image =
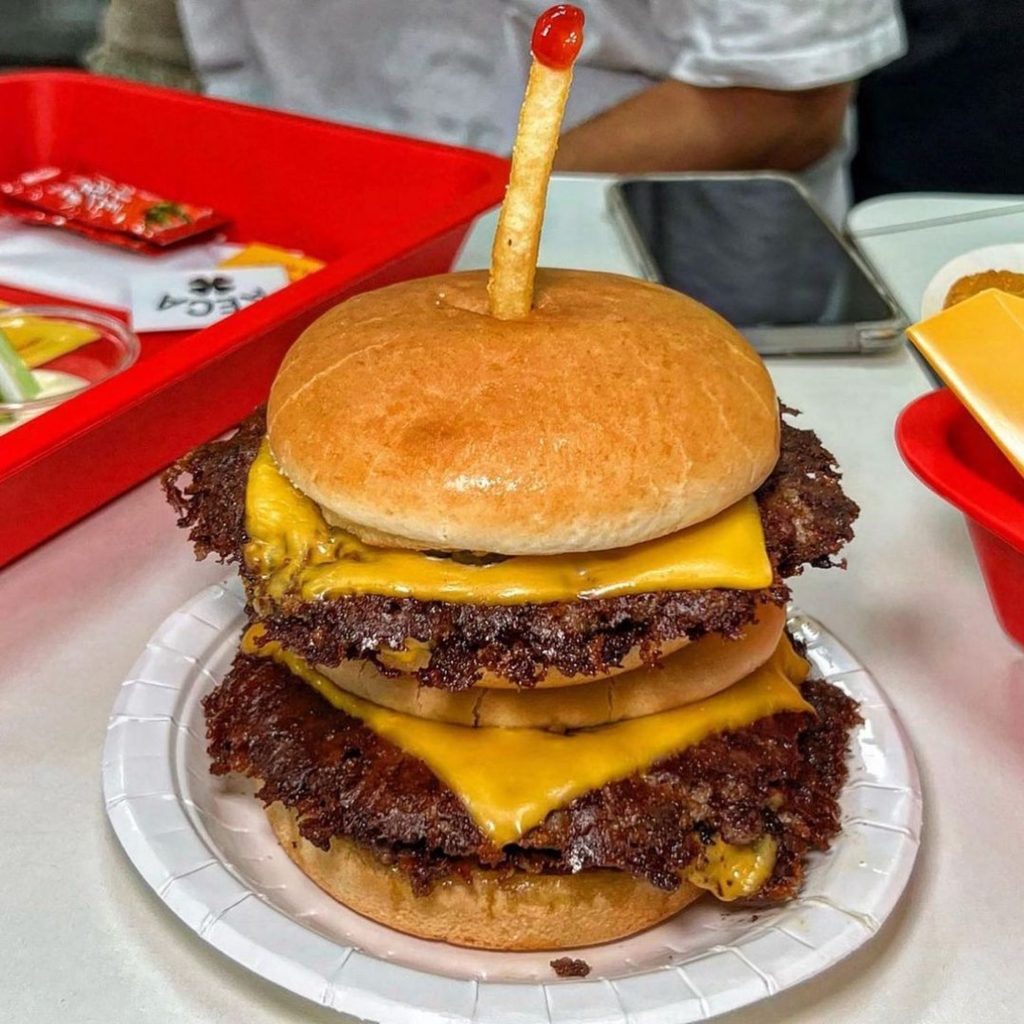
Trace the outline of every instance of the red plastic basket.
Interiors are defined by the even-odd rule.
[[[965,514],[970,535],[997,618],[1008,635],[1024,647],[1024,479],[950,390],[943,389],[923,395],[904,410],[896,424],[896,441],[906,463],[922,481]]]
[[[83,73],[46,71],[0,75],[0,179],[43,164],[99,171],[163,195],[213,207],[231,217],[228,238],[297,248],[328,262],[324,269],[203,331],[144,334],[142,356],[133,368],[0,438],[0,566],[165,465],[184,450],[236,423],[264,398],[282,355],[300,331],[324,310],[352,293],[448,269],[472,217],[500,200],[507,176],[507,162],[489,155]],[[45,299],[0,284],[0,298],[18,302]]]

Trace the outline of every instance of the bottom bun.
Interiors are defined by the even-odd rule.
[[[703,891],[685,882],[674,892],[665,892],[622,871],[590,870],[574,875],[537,875],[472,868],[466,879],[439,882],[425,897],[414,894],[409,879],[399,868],[381,863],[372,853],[347,839],[334,837],[329,851],[321,850],[300,836],[294,812],[275,802],[265,810],[280,844],[300,869],[335,899],[361,915],[406,934],[467,947],[501,951],[558,950],[598,944],[623,938],[658,924],[696,900]]]

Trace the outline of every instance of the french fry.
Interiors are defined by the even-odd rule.
[[[532,306],[535,273],[548,184],[557,147],[560,128],[572,80],[572,64],[582,42],[583,13],[570,5],[559,5],[541,14],[534,32],[532,63],[513,148],[509,181],[501,210],[492,248],[488,292],[489,313],[497,319],[517,319],[527,317]]]

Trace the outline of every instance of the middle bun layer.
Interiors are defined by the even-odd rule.
[[[778,642],[785,624],[785,610],[767,603],[759,608],[758,618],[740,639],[730,640],[713,633],[680,649],[655,667],[646,667],[592,682],[549,689],[518,691],[477,687],[459,693],[421,686],[413,676],[383,677],[367,662],[346,661],[335,667],[318,666],[316,670],[340,688],[382,706],[417,717],[464,726],[549,729],[553,731],[593,727],[660,712],[710,697],[734,684],[769,659]]]

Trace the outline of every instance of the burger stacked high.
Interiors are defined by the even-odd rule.
[[[502,319],[484,273],[453,274],[405,283],[350,299],[317,321],[295,343],[275,380],[268,405],[229,439],[198,448],[169,471],[165,486],[201,557],[212,552],[239,563],[252,618],[231,673],[205,700],[212,770],[256,778],[271,824],[288,855],[324,889],[361,914],[413,934],[492,949],[562,948],[609,940],[657,923],[708,890],[723,900],[779,901],[798,892],[806,850],[825,848],[839,828],[837,799],[855,706],[835,688],[813,679],[785,633],[786,580],[808,564],[826,567],[850,536],[857,507],[842,494],[832,458],[812,434],[784,423],[767,370],[742,337],[717,315],[679,293],[626,278],[569,271],[540,271],[523,315]]]

